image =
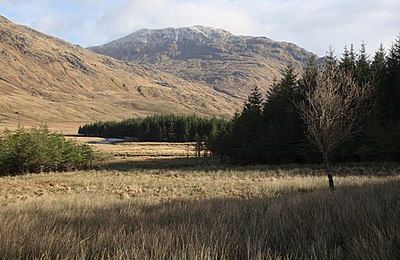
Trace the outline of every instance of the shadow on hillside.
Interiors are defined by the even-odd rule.
[[[34,247],[36,255],[46,250],[55,255],[71,258],[75,258],[72,252],[84,252],[88,258],[98,258],[100,250],[107,250],[112,256],[122,249],[140,259],[159,258],[169,259],[180,258],[248,259],[248,256],[263,258],[282,256],[289,256],[293,258],[337,259],[360,258],[394,259],[398,257],[400,241],[400,181],[392,179],[384,183],[340,187],[334,192],[323,190],[305,193],[290,193],[272,198],[234,199],[212,199],[197,201],[187,201],[177,200],[165,203],[150,205],[127,201],[99,206],[68,203],[63,207],[59,207],[54,210],[34,207],[19,209],[18,214],[26,214],[30,220],[30,228],[36,232],[29,232],[22,226],[10,233],[8,239],[20,241],[21,237],[25,238],[24,243],[12,243],[19,248],[10,247],[2,249],[30,253]],[[42,226],[57,227],[57,229],[47,229]],[[41,241],[54,241],[49,245]],[[13,212],[9,212],[7,217],[12,218]],[[76,238],[71,238],[71,234],[75,234]],[[53,242],[60,238],[62,242]]]

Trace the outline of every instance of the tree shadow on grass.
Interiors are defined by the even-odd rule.
[[[261,171],[270,173],[274,175],[313,176],[320,176],[324,175],[324,168],[322,164],[297,164],[275,165],[247,165],[221,164],[219,161],[212,158],[190,158],[180,157],[176,158],[166,157],[147,158],[142,160],[127,159],[123,160],[106,162],[101,165],[100,169],[124,172],[129,172],[137,170],[158,170],[162,171],[169,170],[187,172],[187,171],[198,172],[236,171],[241,172]],[[351,176],[355,175],[362,176],[392,176],[400,174],[400,164],[396,163],[355,163],[337,164],[333,165],[332,170],[335,176]]]
[[[334,259],[350,258],[397,259],[400,255],[400,185],[400,181],[392,179],[388,182],[358,186],[342,186],[334,192],[322,190],[306,193],[293,193],[271,198],[233,199],[210,199],[197,201],[179,200],[158,204],[146,204],[133,201],[123,201],[102,206],[85,205],[77,206],[70,202],[53,210],[48,208],[33,205],[18,211],[21,220],[29,217],[29,226],[21,225],[8,235],[8,243],[0,243],[3,256],[17,256],[15,252],[22,252],[22,258],[30,258],[43,255],[51,257],[74,258],[102,258],[159,259],[245,259],[287,257],[295,258]],[[14,222],[16,212],[8,212],[4,218]]]

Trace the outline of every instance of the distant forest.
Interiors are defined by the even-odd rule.
[[[79,128],[78,133],[83,135],[90,136],[112,138],[131,138],[140,141],[167,142],[191,142],[205,140],[210,136],[215,136],[219,133],[221,133],[221,129],[226,127],[228,121],[223,119],[211,118],[203,118],[196,116],[160,115],[156,115],[144,118],[132,118],[124,120],[120,122],[111,121],[107,122],[98,122],[85,125]]]
[[[387,52],[382,45],[371,58],[367,53],[363,44],[357,53],[352,44],[349,48],[345,47],[342,55],[337,59],[331,50],[324,59],[325,65],[320,65],[314,57],[310,59],[301,75],[297,75],[292,66],[288,66],[283,72],[282,79],[274,83],[271,89],[264,96],[256,86],[249,96],[242,110],[236,113],[233,119],[229,121],[214,118],[208,119],[191,116],[162,115],[143,118],[125,120],[121,122],[99,122],[83,126],[79,129],[79,133],[84,135],[104,137],[132,137],[142,141],[169,141],[173,142],[194,141],[203,141],[210,152],[215,156],[234,163],[247,164],[267,163],[272,164],[303,163],[321,162],[321,152],[310,139],[306,132],[307,125],[298,110],[297,104],[305,98],[305,90],[314,84],[327,64],[336,70],[351,75],[360,88],[369,86],[371,94],[367,101],[368,110],[357,119],[357,131],[340,142],[330,154],[331,160],[336,162],[379,161],[400,161],[400,35]]]

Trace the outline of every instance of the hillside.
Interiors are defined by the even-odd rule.
[[[98,120],[122,119],[131,116],[140,116],[158,113],[171,113],[230,116],[242,101],[216,91],[204,84],[187,82],[173,75],[127,62],[123,62],[104,56],[96,54],[86,49],[36,31],[27,27],[14,24],[0,15],[0,125],[33,124],[43,122],[52,123],[63,122],[80,123]]]
[[[280,79],[281,71],[290,63],[294,65],[296,69],[300,70],[309,57],[313,54],[293,44],[284,42],[277,42],[265,37],[237,36],[225,30],[199,26],[192,27],[171,28],[151,30],[147,29],[137,31],[125,37],[101,46],[89,47],[92,51],[126,61],[132,61],[149,66],[153,68],[175,74],[188,80],[207,83],[220,92],[227,93],[233,97],[244,98],[255,84],[264,90],[269,88],[275,79]]]

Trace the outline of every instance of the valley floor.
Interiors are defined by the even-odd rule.
[[[334,258],[355,258],[394,259],[400,256],[400,168],[396,165],[337,167],[335,177],[337,188],[334,192],[327,190],[327,179],[317,167],[296,166],[276,167],[261,166],[247,167],[223,167],[211,164],[205,159],[188,158],[184,153],[179,156],[148,157],[117,156],[97,170],[27,175],[0,178],[0,259],[100,259],[104,258],[125,259],[233,259],[297,258],[302,257],[319,259]]]

